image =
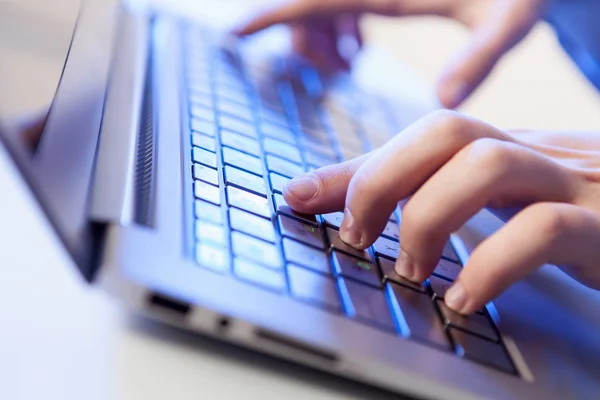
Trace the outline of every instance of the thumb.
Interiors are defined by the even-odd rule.
[[[541,11],[529,2],[518,0],[513,0],[506,2],[498,2],[498,6],[491,9],[487,17],[474,31],[468,44],[447,67],[438,84],[438,96],[442,104],[448,108],[456,108],[482,83],[492,70],[500,58],[526,36],[541,15]]]

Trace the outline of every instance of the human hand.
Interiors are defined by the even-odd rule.
[[[396,264],[397,273],[413,281],[422,282],[432,273],[450,236],[480,210],[486,208],[503,216],[507,223],[478,246],[445,297],[448,306],[464,314],[472,313],[519,280],[545,263],[557,265],[565,272],[587,286],[600,290],[600,149],[600,133],[514,132],[509,134],[451,111],[439,111],[416,122],[381,148],[359,158],[317,170],[289,182],[284,191],[284,198],[292,208],[303,213],[326,213],[345,210],[340,235],[344,241],[360,249],[370,246],[382,232],[389,216],[399,202],[402,206],[402,221],[400,231],[400,255]]]
[[[249,35],[272,25],[283,23],[291,25],[294,49],[317,65],[328,70],[348,68],[349,60],[363,42],[359,28],[359,18],[364,12],[392,16],[436,15],[454,19],[472,30],[472,37],[466,46],[446,68],[438,83],[438,97],[446,108],[456,108],[480,85],[501,57],[522,39],[542,16],[549,0],[293,0],[255,18],[236,31],[239,36]],[[355,46],[343,45],[355,42]]]

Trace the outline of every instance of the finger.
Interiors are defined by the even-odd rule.
[[[402,254],[398,259],[396,267],[399,274],[411,280],[421,282],[431,275],[451,234],[456,231],[485,206],[497,209],[519,207],[540,201],[563,202],[572,201],[576,195],[573,172],[538,153],[514,143],[485,138],[476,140],[461,150],[418,189],[402,210],[403,219],[400,235],[400,243]]]
[[[448,108],[454,108],[461,104],[486,78],[502,55],[509,50],[523,38],[533,27],[539,16],[537,10],[532,10],[530,3],[520,0],[498,2],[498,8],[491,10],[487,19],[475,30],[469,43],[450,64],[442,76],[438,85],[438,96],[443,105]]]
[[[294,0],[260,15],[252,20],[244,26],[234,32],[240,36],[252,34],[276,24],[281,24],[298,22],[310,17],[314,17],[333,16],[343,12],[360,12],[367,11],[366,7],[370,2],[358,0],[338,1],[340,0]]]
[[[445,15],[450,15],[456,6],[447,0],[402,1],[374,0],[369,1],[363,0],[294,0],[258,16],[239,29],[235,30],[235,34],[242,36],[252,34],[276,24],[299,22],[309,17],[322,16],[333,16],[343,13],[359,13],[368,12],[385,15],[422,15],[426,14]]]
[[[365,161],[371,155],[367,154],[362,156],[342,163],[324,167],[316,170],[308,174],[297,177],[288,182],[284,187],[283,194],[285,200],[293,209],[301,213],[312,214],[328,213],[342,210],[344,207],[348,185],[355,172]]]
[[[488,137],[502,140],[513,141],[511,137],[484,123],[470,119],[449,111],[439,111],[418,121],[391,140],[364,163],[354,175],[348,188],[345,211],[346,215],[340,229],[340,235],[344,241],[358,248],[366,248],[378,237],[399,200],[404,199],[412,194],[443,165],[465,146],[479,138]]]
[[[337,52],[344,61],[348,64],[357,54],[363,45],[363,41],[359,24],[359,16],[356,14],[345,14],[336,19],[335,29],[337,34]]]
[[[537,203],[526,208],[493,235],[480,244],[471,255],[470,259],[445,297],[447,305],[458,312],[468,315],[492,300],[514,283],[520,280],[544,264],[567,265],[595,278],[582,282],[596,288],[600,288],[600,280],[598,274],[600,255],[600,217],[584,208],[568,204],[550,203]]]
[[[339,39],[337,31],[330,21],[311,21],[306,24],[295,26],[293,30],[294,45],[294,49],[305,57],[324,72],[347,70],[349,66],[345,59],[340,54],[338,48],[338,43]]]

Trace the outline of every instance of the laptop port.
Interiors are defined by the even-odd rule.
[[[150,307],[156,310],[160,310],[168,312],[169,314],[176,315],[182,317],[186,316],[190,312],[191,308],[190,304],[171,297],[155,293],[150,295],[149,300]]]

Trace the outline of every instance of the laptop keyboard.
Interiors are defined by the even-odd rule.
[[[409,281],[395,273],[394,262],[399,252],[399,213],[392,215],[380,238],[367,250],[356,250],[340,240],[339,229],[344,214],[304,215],[290,209],[282,195],[282,188],[289,179],[312,170],[359,156],[384,144],[399,128],[385,101],[346,84],[335,86],[324,92],[317,72],[305,65],[286,75],[289,67],[283,60],[262,62],[237,50],[225,50],[213,44],[211,36],[196,28],[184,29],[183,47],[187,104],[191,137],[191,163],[190,180],[193,184],[195,257],[198,265],[297,300],[398,336],[400,340],[414,340],[512,374],[517,374],[493,322],[485,308],[470,317],[462,316],[447,308],[443,302],[444,295],[462,267],[450,243],[445,247],[442,258],[430,279],[420,285]]]

